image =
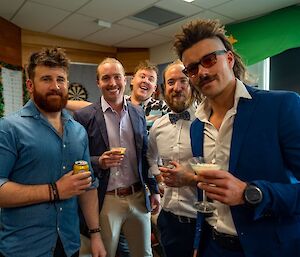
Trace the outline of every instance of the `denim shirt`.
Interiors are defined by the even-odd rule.
[[[43,116],[32,101],[29,101],[21,110],[0,120],[0,186],[9,181],[27,185],[49,184],[56,181],[71,170],[75,160],[87,160],[90,164],[87,135],[84,128],[70,117],[65,110],[62,114],[63,124],[64,129],[63,136],[60,136],[52,126]],[[14,208],[2,208],[1,212],[0,233],[0,252],[6,256],[24,257],[47,256],[52,256],[59,235],[68,257],[80,249],[80,238],[77,196],[72,198],[54,203],[46,202]],[[98,180],[93,177],[93,183],[91,188],[97,188]]]

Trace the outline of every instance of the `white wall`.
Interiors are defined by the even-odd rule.
[[[156,64],[156,65],[161,64],[168,63],[173,61],[178,58],[173,49],[171,48],[173,47],[172,42],[170,42],[151,48],[150,49],[150,61]]]

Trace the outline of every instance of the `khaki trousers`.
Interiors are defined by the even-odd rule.
[[[125,197],[121,197],[114,195],[106,194],[101,212],[100,213],[101,236],[107,252],[107,257],[115,257],[119,239],[120,232],[123,232],[128,242],[131,257],[152,257],[151,240],[151,228],[150,215],[145,206],[144,192],[140,191]]]

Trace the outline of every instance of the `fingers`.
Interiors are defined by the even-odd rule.
[[[112,150],[104,153],[101,157],[101,163],[105,168],[116,167],[120,166],[122,161],[124,158],[124,156],[120,151],[116,150]]]
[[[202,177],[208,179],[214,179],[212,178],[218,179],[225,178],[229,176],[230,174],[231,176],[230,172],[222,170],[201,170],[201,174],[197,175],[200,177]]]

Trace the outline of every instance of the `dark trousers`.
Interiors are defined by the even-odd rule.
[[[120,235],[119,240],[117,251],[117,252],[116,256],[119,257],[130,257],[130,253],[128,243],[123,233],[121,231]]]
[[[157,222],[158,228],[160,232],[161,237],[161,241],[166,257],[191,257],[193,254],[193,246],[196,220],[177,216],[169,212],[162,210],[159,215]]]
[[[198,256],[203,257],[214,257],[218,256],[227,257],[245,257],[243,250],[237,251],[230,250],[226,249],[218,244],[218,243],[213,237],[212,232],[212,228],[205,222],[204,226],[202,231],[203,235],[201,238]]]

